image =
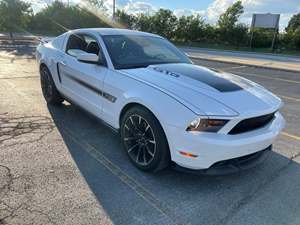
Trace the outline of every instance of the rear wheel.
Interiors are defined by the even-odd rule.
[[[167,141],[163,130],[159,122],[153,114],[148,110],[140,106],[135,106],[127,111],[123,117],[121,121],[121,137],[124,148],[132,163],[141,170],[155,172],[163,169],[169,165],[170,159],[170,155]]]
[[[43,65],[40,71],[40,77],[42,92],[45,99],[48,104],[57,105],[62,103],[64,99],[61,96],[56,87],[51,74],[47,67]]]

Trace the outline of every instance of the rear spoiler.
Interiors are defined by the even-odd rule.
[[[43,38],[39,38],[39,40],[41,44],[45,44],[52,41],[55,37],[45,37]]]

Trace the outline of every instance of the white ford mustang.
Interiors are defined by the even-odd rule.
[[[284,119],[278,111],[282,105],[282,101],[277,97],[259,85],[238,76],[223,72],[215,71],[199,66],[193,65],[189,58],[164,38],[153,34],[122,29],[79,29],[65,33],[46,43],[42,43],[38,46],[36,55],[40,70],[42,91],[48,104],[60,104],[64,99],[78,105],[100,119],[114,129],[119,131],[124,148],[133,164],[144,171],[157,171],[163,169],[173,161],[181,168],[185,168],[204,171],[217,168],[237,168],[248,167],[261,158],[271,147],[273,142],[283,128],[285,123]]]

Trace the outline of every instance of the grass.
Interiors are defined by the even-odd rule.
[[[219,44],[214,44],[195,42],[172,42],[176,45],[182,47],[194,47],[205,48],[214,50],[218,50],[237,51],[249,52],[258,53],[269,53],[281,55],[287,55],[300,56],[300,50],[290,49],[276,49],[273,53],[271,48],[255,48],[251,49],[250,47],[241,46],[241,47],[227,45]]]

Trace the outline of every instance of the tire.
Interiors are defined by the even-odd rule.
[[[156,118],[150,111],[143,107],[139,106],[134,106],[127,111],[121,119],[121,139],[124,148],[131,162],[138,168],[144,171],[152,172],[156,172],[161,170],[165,168],[169,165],[170,161],[170,153],[166,137],[162,127],[159,122]]]
[[[40,79],[42,91],[44,97],[48,105],[49,104],[54,105],[58,105],[62,103],[64,99],[61,96],[56,87],[51,74],[47,67],[46,66],[42,66],[40,70]]]

